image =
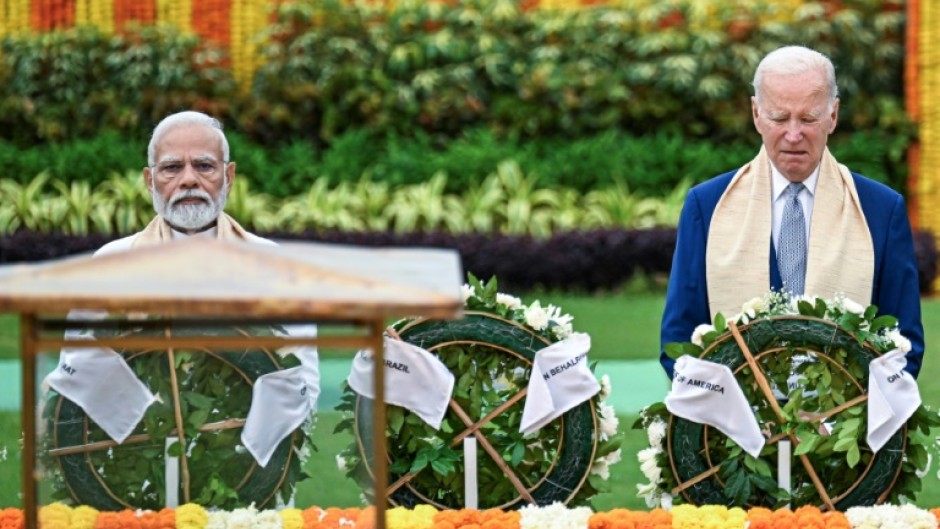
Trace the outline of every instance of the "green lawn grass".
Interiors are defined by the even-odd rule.
[[[537,296],[545,303],[555,303],[574,316],[575,329],[592,334],[592,354],[593,359],[652,359],[658,356],[658,331],[663,299],[661,293],[639,292],[623,292],[597,295],[542,293]],[[324,410],[320,413],[314,439],[319,451],[311,456],[306,469],[313,478],[304,482],[299,486],[296,502],[298,506],[321,505],[349,506],[358,504],[359,491],[356,485],[341,474],[336,468],[335,455],[351,441],[347,436],[332,433],[339,416],[334,412]],[[602,493],[595,499],[594,507],[602,511],[616,507],[645,508],[642,500],[636,498],[636,484],[644,481],[634,455],[647,444],[645,432],[629,429],[635,417],[622,416],[621,429],[627,433],[623,448],[624,459],[612,468],[609,492]],[[0,507],[20,505],[19,416],[13,412],[0,413]],[[923,301],[924,326],[927,331],[927,355],[919,381],[924,402],[936,409],[940,404],[940,361],[933,358],[931,351],[940,351],[940,335],[930,331],[940,328],[940,300],[928,299]],[[0,315],[0,358],[18,358],[18,320],[12,315]],[[940,507],[940,483],[936,463],[923,482],[923,491],[917,498],[917,504],[923,507]],[[531,301],[532,296],[523,296],[524,301]],[[940,461],[935,453],[934,461]]]

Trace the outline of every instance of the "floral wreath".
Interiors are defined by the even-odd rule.
[[[158,509],[166,505],[164,454],[177,457],[186,449],[190,481],[183,480],[180,487],[191,492],[191,501],[207,507],[230,509],[247,505],[270,507],[287,503],[292,497],[297,483],[308,477],[303,468],[313,446],[311,435],[316,420],[313,415],[280,443],[266,466],[262,468],[242,444],[240,433],[252,401],[252,381],[264,374],[301,365],[291,348],[236,350],[179,349],[175,351],[175,368],[179,382],[175,390],[170,382],[168,358],[164,349],[121,352],[130,367],[158,399],[148,408],[130,439],[117,446],[75,403],[54,392],[49,392],[42,412],[48,432],[44,437],[41,456],[46,467],[51,469],[52,499],[75,502],[104,510],[118,510],[126,508]],[[283,330],[274,325],[230,329],[215,327],[187,331],[201,336],[270,335]],[[176,419],[174,405],[179,405],[187,440],[185,448],[177,439],[167,450],[166,439],[175,436]],[[159,331],[135,331],[142,335]]]
[[[759,366],[784,402],[782,409],[786,422],[776,428],[796,435],[800,442],[792,454],[820,468],[822,479],[828,489],[840,493],[838,508],[900,500],[916,494],[929,465],[929,428],[940,424],[940,417],[921,405],[904,427],[894,435],[892,449],[872,454],[863,443],[867,429],[866,403],[859,396],[867,385],[857,381],[867,376],[869,360],[896,349],[906,353],[912,345],[898,330],[896,317],[877,315],[877,306],[865,307],[841,295],[829,300],[815,297],[790,297],[786,292],[772,292],[744,303],[741,312],[728,320],[719,312],[713,323],[700,325],[695,329],[690,342],[666,344],[665,352],[674,358],[687,354],[728,364],[729,350],[741,354],[728,327],[732,321],[742,334],[750,332],[748,346],[758,344],[773,352],[760,356]],[[650,483],[637,485],[639,494],[651,508],[686,502],[703,503],[702,490],[709,490],[708,502],[741,505],[823,504],[818,484],[810,483],[799,464],[793,465],[795,483],[791,491],[781,490],[771,475],[778,447],[767,443],[759,457],[752,457],[717,431],[711,430],[702,439],[701,431],[685,427],[695,424],[671,415],[662,402],[645,407],[633,428],[646,430],[650,446],[637,453],[641,470]],[[710,488],[681,484],[677,474],[684,462],[677,462],[672,449],[676,442],[708,452],[708,461],[721,461],[710,469],[719,485]],[[754,404],[761,399],[752,370],[744,365],[734,373],[767,436],[775,420],[766,407]],[[820,410],[839,409],[838,415],[820,419]]]
[[[419,344],[437,356],[457,377],[452,398],[473,417],[483,417],[506,404],[507,397],[527,387],[535,351],[573,335],[572,317],[553,305],[543,306],[538,299],[525,306],[519,298],[498,292],[496,277],[484,283],[468,273],[468,283],[463,286],[465,317],[454,322],[408,318],[391,326],[404,340]],[[588,401],[576,407],[534,433],[525,436],[519,432],[523,399],[504,409],[481,430],[528,489],[537,504],[547,504],[558,501],[581,506],[603,489],[612,465],[620,461],[622,439],[613,407],[605,402],[610,393],[610,381],[606,375],[600,378],[601,391]],[[448,413],[439,432],[432,429],[406,409],[391,405],[387,406],[391,484],[406,479],[408,484],[388,493],[391,504],[408,506],[426,502],[444,508],[463,508],[463,459],[454,442],[447,441],[465,427]],[[368,460],[372,455],[362,449],[371,433],[359,427],[368,422],[370,408],[346,385],[338,410],[347,415],[334,431],[351,431],[357,439],[337,456],[338,467],[368,491],[372,483]],[[479,508],[517,508],[525,504],[518,492],[493,462],[484,456],[478,460]]]

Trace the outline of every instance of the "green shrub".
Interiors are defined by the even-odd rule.
[[[245,180],[251,190],[280,198],[305,193],[320,179],[333,186],[343,182],[356,183],[363,178],[394,188],[428,181],[437,173],[445,174],[445,191],[452,193],[467,193],[474,189],[504,161],[512,160],[542,187],[566,187],[584,193],[620,182],[647,196],[663,196],[684,180],[698,182],[742,165],[754,157],[759,147],[759,136],[754,132],[749,141],[721,142],[684,138],[676,133],[661,132],[636,138],[614,130],[575,139],[555,138],[522,139],[515,136],[503,139],[489,129],[477,128],[441,146],[423,132],[412,137],[393,135],[379,139],[363,130],[351,130],[337,137],[329,149],[318,150],[301,141],[267,147],[252,143],[242,134],[230,132],[228,136],[239,179]],[[12,179],[26,185],[35,174],[48,173],[51,178],[68,182],[80,180],[96,187],[112,173],[137,172],[145,165],[146,140],[107,133],[90,138],[23,149],[11,143],[0,141],[0,178]],[[869,132],[841,133],[832,137],[829,146],[838,159],[851,169],[888,184],[903,192],[906,183],[905,140],[878,129]]]
[[[167,26],[128,27],[123,34],[107,35],[92,27],[82,27],[37,35],[21,34],[5,37],[0,43],[0,126],[4,139],[22,145],[89,136],[105,131],[129,132],[140,137],[168,113],[185,108],[198,108],[225,118],[228,114],[228,102],[234,93],[235,86],[229,70],[221,66],[222,51],[203,44],[196,36],[184,35]]]

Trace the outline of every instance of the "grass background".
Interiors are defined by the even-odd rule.
[[[575,329],[592,335],[592,360],[648,360],[658,358],[659,322],[664,302],[663,293],[635,285],[616,293],[592,295],[543,292],[521,297],[527,302],[535,298],[558,305],[574,316]],[[336,468],[335,457],[351,440],[347,435],[333,434],[334,427],[341,417],[336,412],[321,410],[314,434],[314,442],[318,449],[308,461],[307,470],[312,478],[300,483],[296,500],[297,506],[358,506],[359,488]],[[636,497],[636,484],[644,481],[635,457],[635,453],[646,446],[646,433],[629,429],[636,416],[621,415],[620,430],[627,432],[623,447],[624,460],[612,467],[609,490],[600,494],[594,501],[595,510],[607,510],[617,507],[645,509],[644,502]],[[0,507],[20,505],[20,420],[18,412],[0,412]],[[940,406],[940,361],[935,361],[929,352],[940,350],[940,336],[930,332],[940,327],[940,300],[924,299],[922,305],[924,314],[923,321],[927,336],[927,353],[919,381],[923,402],[935,408]],[[0,314],[0,359],[19,358],[18,320],[15,315]],[[928,508],[940,506],[940,479],[935,465],[923,480],[923,490],[916,500],[917,505]],[[612,380],[614,391],[622,391],[627,381]],[[338,384],[342,381],[322,381]],[[936,453],[933,461],[940,461]]]

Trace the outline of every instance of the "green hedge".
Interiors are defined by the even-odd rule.
[[[237,92],[221,51],[165,28],[133,28],[111,37],[87,28],[33,36],[7,36],[0,44],[0,127],[4,139],[23,144],[92,135],[109,128],[134,137],[145,137],[153,122],[172,110],[193,106],[222,116],[229,129],[241,131],[253,142],[283,146],[299,140],[318,147],[334,143],[349,130],[368,130],[373,137],[429,135],[437,145],[462,136],[467,129],[488,128],[502,138],[572,138],[617,129],[636,136],[663,131],[721,142],[749,141],[752,131],[748,100],[752,73],[762,54],[783,44],[802,43],[828,53],[836,64],[843,98],[841,127],[844,131],[879,130],[909,140],[911,131],[902,111],[904,5],[897,0],[851,0],[802,4],[785,23],[774,20],[760,3],[717,2],[708,10],[694,0],[638,4],[627,1],[588,9],[521,11],[518,0],[457,0],[451,7],[437,2],[400,2],[392,10],[376,3],[335,0],[303,0],[281,4],[271,25],[261,37],[265,60],[248,92]]]
[[[317,149],[301,141],[268,147],[252,143],[239,133],[229,133],[232,153],[239,174],[253,191],[283,197],[305,193],[317,180],[326,180],[329,184],[354,183],[365,177],[394,187],[423,183],[439,172],[446,175],[445,191],[456,193],[476,187],[504,161],[515,161],[524,173],[544,187],[567,187],[582,193],[620,183],[648,196],[664,196],[685,179],[698,182],[741,165],[756,155],[760,139],[754,132],[750,141],[720,142],[684,138],[677,134],[664,132],[636,137],[614,130],[573,139],[557,138],[522,139],[517,136],[502,138],[487,128],[472,129],[443,146],[437,146],[426,133],[408,137],[392,135],[380,140],[363,131],[351,130],[337,137],[329,149]],[[26,184],[37,174],[47,172],[51,178],[67,182],[84,181],[95,187],[115,173],[142,170],[146,159],[146,141],[108,132],[99,136],[23,149],[10,142],[0,141],[0,177]],[[852,169],[903,191],[907,172],[904,155],[905,142],[880,130],[835,135],[829,144],[836,157]]]

